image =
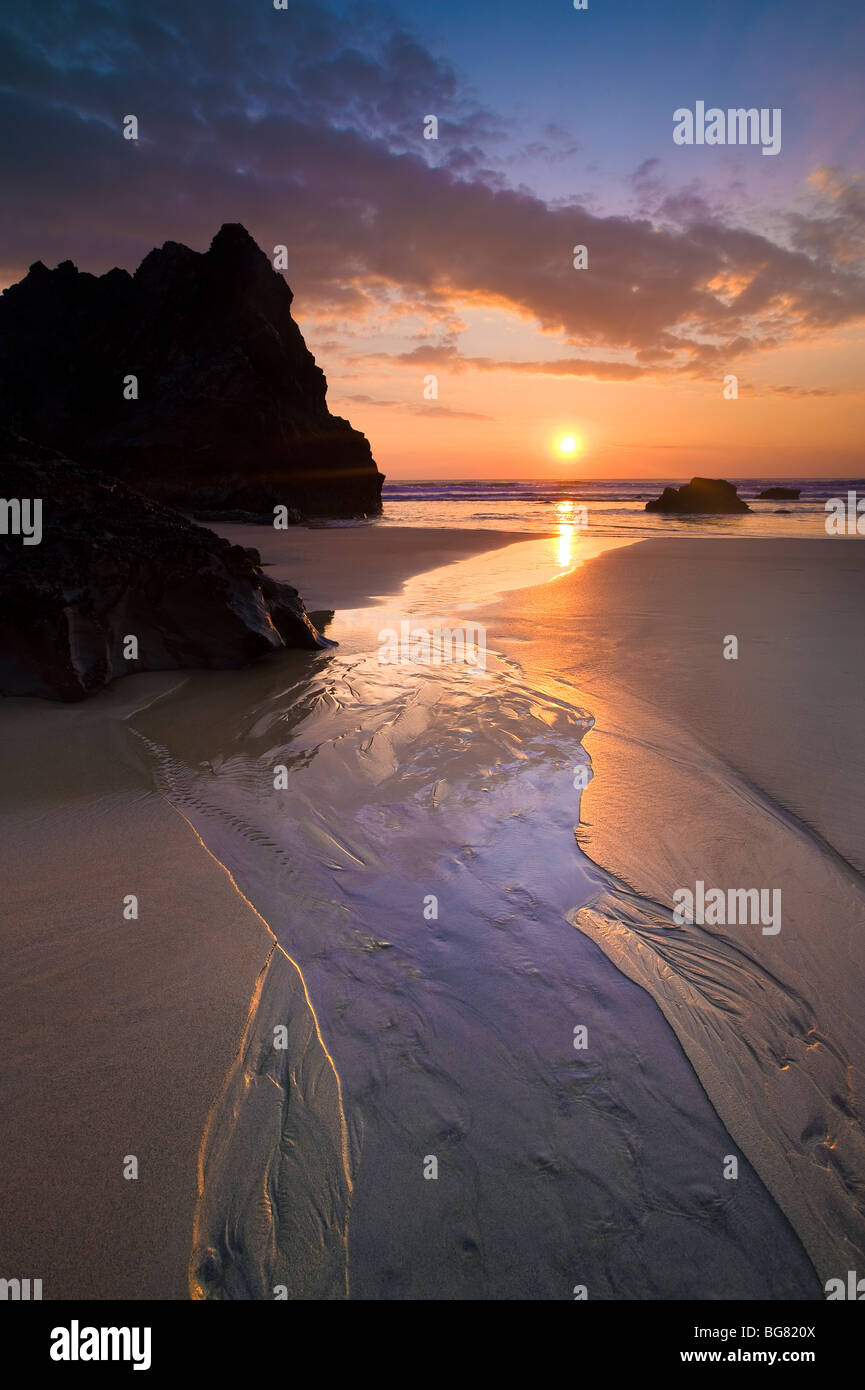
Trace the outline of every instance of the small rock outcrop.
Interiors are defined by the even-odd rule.
[[[718,514],[735,514],[748,513],[751,507],[739,497],[735,485],[724,480],[693,477],[690,482],[678,488],[665,487],[660,497],[646,502],[645,511],[685,515]]]
[[[292,290],[240,224],[225,224],[204,254],[172,241],[149,253],[133,275],[116,268],[99,277],[80,271],[68,260],[50,271],[39,261],[0,297],[0,424],[73,458],[80,465],[105,471],[154,499],[199,513],[273,519],[273,507],[285,506],[287,518],[369,516],[380,512],[382,481],[365,436],[326,408],[327,383],[291,314]]]
[[[758,500],[796,500],[800,498],[801,489],[782,486],[774,486],[761,491],[758,495]]]
[[[102,474],[81,467],[53,451],[0,429],[0,694],[76,701],[101,689],[113,679],[132,672],[201,667],[238,668],[282,647],[319,648],[333,645],[315,630],[295,589],[268,578],[248,552]]]

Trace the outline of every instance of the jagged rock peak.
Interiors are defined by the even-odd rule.
[[[121,478],[149,496],[183,507],[268,516],[278,504],[303,517],[368,515],[380,512],[382,480],[365,437],[327,409],[325,377],[307,348],[291,312],[292,291],[243,225],[225,222],[203,254],[170,240],[146,255],[133,276],[116,268],[99,277],[78,271],[68,260],[51,272],[37,261],[26,278],[0,296],[0,422],[85,464]]]

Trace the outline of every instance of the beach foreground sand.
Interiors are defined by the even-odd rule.
[[[603,555],[558,583],[521,594],[486,619],[503,648],[524,663],[528,674],[591,711],[596,724],[584,742],[595,772],[584,796],[578,838],[587,855],[618,879],[620,888],[574,916],[575,924],[661,1005],[721,1117],[796,1226],[823,1280],[843,1274],[865,1258],[865,1225],[858,1197],[865,1156],[859,1101],[865,1080],[861,942],[865,921],[865,701],[865,655],[856,637],[865,593],[865,552],[855,541],[827,540],[653,540]],[[670,931],[674,893],[699,881],[709,888],[778,890],[780,913],[775,926],[731,923]],[[731,636],[738,640],[738,658],[724,658]]]
[[[816,1297],[819,1289],[795,1236],[746,1163],[736,1192],[714,1179],[730,1142],[678,1047],[683,1047],[729,1131],[796,1226],[823,1278],[854,1206],[860,1051],[852,945],[861,905],[853,799],[863,757],[855,710],[862,672],[846,633],[863,575],[854,550],[808,542],[674,542],[623,547],[568,576],[480,610],[493,647],[511,658],[510,696],[494,711],[458,689],[365,680],[358,629],[334,619],[338,657],[285,653],[249,671],[133,677],[78,708],[8,700],[3,711],[3,867],[9,915],[0,1028],[4,1092],[3,1264],[9,1275],[43,1278],[45,1297],[185,1298],[195,1227],[194,1292],[268,1298],[273,1277],[298,1297],[344,1297],[351,1257],[354,1296],[569,1296],[574,1244],[597,1248],[599,1296]],[[512,544],[507,560],[520,567],[518,536],[368,527],[285,533],[230,527],[316,608],[356,608],[422,570]],[[784,885],[784,927],[778,937],[750,937],[744,967],[736,938],[657,951],[674,886],[706,881]],[[415,949],[405,929],[422,883],[444,870],[462,907]],[[596,719],[586,741],[596,776],[584,798],[579,845],[606,874],[598,895],[567,849],[577,815],[569,778],[588,722],[574,708]],[[455,1180],[452,1225],[404,1177],[430,1148],[447,1156]],[[295,793],[275,818],[249,776],[287,755]],[[556,1053],[577,1017],[607,1040],[587,1073]],[[262,1042],[290,1001],[292,1067],[265,1065]],[[540,1244],[536,1269],[515,1267],[510,1253]],[[292,1238],[273,1253],[273,1203]],[[722,660],[722,637],[740,635],[739,663]],[[204,1133],[207,1198],[195,1213]],[[123,920],[126,895],[139,897],[138,921]],[[139,1158],[138,1181],[123,1180],[127,1155]],[[561,749],[537,741],[561,723]],[[299,722],[308,741],[293,755],[292,728]],[[565,1118],[576,1083],[578,1130]],[[267,1201],[256,1177],[267,1152]],[[862,1247],[851,1218],[849,1257]]]
[[[274,944],[272,935],[180,814],[155,790],[146,755],[127,730],[134,712],[181,689],[188,678],[174,672],[130,677],[81,706],[12,699],[0,702],[3,725],[0,859],[4,886],[4,965],[0,998],[3,1152],[0,1186],[0,1275],[42,1279],[44,1298],[186,1298],[200,1151],[208,1115],[241,1044],[254,989]],[[460,532],[450,536],[372,528],[297,529],[282,573],[319,607],[362,604],[372,592],[393,592],[409,574],[511,542],[493,531]],[[270,528],[229,528],[231,539],[267,550]],[[240,687],[248,673],[205,673],[212,687]],[[302,678],[311,658],[285,652],[280,667]],[[138,1159],[138,1180],[123,1178],[127,1155]],[[138,898],[138,920],[124,919],[125,898]]]
[[[506,532],[480,529],[443,531],[433,528],[362,525],[319,528],[293,527],[283,531],[252,525],[229,524],[219,527],[219,532],[236,544],[258,548],[264,564],[275,579],[297,586],[309,610],[353,609],[398,592],[405,581],[418,574],[524,541],[538,541],[537,533]]]

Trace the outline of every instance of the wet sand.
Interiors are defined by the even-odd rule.
[[[294,1270],[293,1297],[414,1298],[570,1299],[581,1282],[593,1298],[804,1298],[818,1296],[813,1272],[790,1226],[719,1122],[673,1032],[652,999],[569,925],[568,911],[596,897],[598,874],[573,843],[578,804],[571,773],[590,720],[492,656],[486,672],[379,665],[374,652],[380,609],[335,619],[342,646],[322,659],[309,683],[262,664],[238,687],[192,679],[175,701],[144,711],[136,720],[162,789],[234,875],[301,970],[338,1081],[347,1131],[351,1191],[342,1184],[330,1089],[306,1088],[299,1104],[282,1098],[284,1070],[273,1059],[273,1021],[293,1018],[298,999],[268,988],[250,1023],[240,1079],[261,1076],[270,1107],[262,1120],[257,1092],[231,1085],[217,1115],[193,1263],[203,1297],[262,1297]],[[739,1182],[724,1183],[721,1166],[730,1153],[744,1165]],[[574,1025],[588,1029],[585,1051],[574,1049]],[[282,765],[290,772],[284,787],[273,787],[272,772]],[[334,1237],[346,1228],[343,1269]],[[439,1166],[435,1182],[423,1175],[431,1159]]]
[[[43,1298],[185,1298],[197,1198],[199,1152],[210,1112],[239,1055],[254,990],[275,945],[271,932],[179,813],[155,790],[148,757],[129,731],[137,711],[153,701],[172,700],[192,677],[170,672],[131,677],[80,706],[32,700],[0,700],[0,799],[4,966],[0,988],[0,1104],[3,1132],[0,1186],[0,1275],[43,1279]],[[370,588],[398,589],[404,577],[451,554],[458,558],[513,540],[487,531],[434,537],[364,529],[298,532],[285,578],[310,581],[314,606],[362,602]],[[206,673],[201,692],[242,688],[250,672]],[[316,658],[285,652],[270,664],[302,681]],[[280,952],[268,970],[294,989],[296,974]],[[138,896],[139,920],[123,920],[124,898]],[[122,1177],[127,1154],[138,1158],[138,1180]],[[188,701],[178,719],[194,728],[197,710]],[[264,528],[252,528],[247,544],[261,545]],[[305,1043],[313,1072],[317,1046]],[[375,557],[360,569],[362,552]]]
[[[597,1298],[817,1298],[820,1290],[804,1251],[749,1161],[706,1101],[681,1020],[657,1005],[619,960],[602,956],[591,936],[568,929],[573,911],[597,914],[600,894],[615,886],[573,844],[578,808],[571,778],[588,727],[575,690],[537,667],[546,610],[568,607],[568,577],[469,614],[487,621],[493,650],[512,640],[525,670],[493,654],[486,676],[382,667],[375,662],[376,629],[403,613],[420,622],[443,610],[447,571],[437,571],[409,584],[400,599],[369,614],[338,612],[332,630],[343,644],[306,690],[261,672],[246,685],[242,710],[227,689],[194,734],[177,737],[176,711],[156,708],[140,720],[169,795],[235,873],[303,972],[342,1086],[353,1183],[350,1199],[308,1172],[303,1186],[287,1176],[278,1124],[263,1132],[233,1102],[221,1112],[225,1142],[212,1170],[216,1190],[232,1194],[248,1172],[263,1172],[290,1212],[330,1210],[349,1233],[345,1278],[353,1298],[562,1298],[580,1278]],[[277,1222],[215,1200],[201,1222],[197,1256],[205,1297],[229,1289],[267,1290],[292,1260],[282,1207]],[[512,585],[541,562],[533,543],[455,565],[451,607],[479,598],[510,564]],[[719,959],[706,962],[731,1013],[752,1000],[752,984]],[[271,1020],[267,1012],[250,1026],[249,1054],[265,1055]],[[292,769],[286,790],[273,796],[267,770],[283,762]],[[594,1040],[583,1058],[571,1048],[575,1018]],[[425,1186],[421,1166],[431,1156],[441,1163],[441,1184]],[[711,1032],[717,1021],[692,1009],[684,1021]],[[421,908],[432,892],[442,916],[427,923]],[[730,1155],[742,1165],[735,1183],[722,1177]],[[341,1296],[340,1270],[330,1269],[329,1297]],[[328,1163],[335,1174],[336,1138],[331,1128]],[[200,694],[188,688],[183,697],[200,710]],[[515,615],[531,614],[518,632]]]
[[[291,527],[281,532],[265,526],[231,524],[218,527],[219,533],[239,545],[257,548],[272,577],[299,589],[309,611],[357,608],[397,592],[412,576],[522,541],[538,541],[538,534],[477,529],[444,531],[436,528],[377,526],[373,523],[323,528]]]
[[[834,561],[815,572],[804,552],[794,563],[808,578],[788,604],[779,542],[761,542],[724,583],[726,540],[713,552],[624,547],[570,575],[480,610],[493,651],[486,675],[381,667],[373,648],[385,609],[353,613],[371,591],[394,594],[420,561],[460,560],[455,608],[482,597],[487,574],[510,564],[516,584],[532,570],[512,533],[435,533],[368,527],[285,533],[230,527],[231,539],[257,546],[277,577],[296,583],[312,609],[337,606],[331,653],[279,655],[245,672],[136,677],[73,710],[31,701],[6,702],[4,874],[17,888],[3,1003],[4,1095],[9,1151],[2,1201],[5,1263],[45,1282],[45,1297],[175,1297],[194,1296],[268,1298],[279,1283],[295,1298],[568,1297],[580,1281],[598,1298],[818,1298],[820,1289],[799,1240],[762,1183],[769,1183],[821,1269],[834,1257],[852,1197],[831,1154],[856,1167],[855,1132],[840,1087],[824,1009],[849,1000],[836,970],[815,970],[785,882],[785,925],[761,968],[759,991],[726,942],[675,949],[660,976],[644,945],[661,931],[672,884],[728,872],[731,849],[760,837],[760,871],[801,872],[793,888],[836,892],[838,909],[817,944],[838,956],[857,887],[821,843],[770,839],[783,788],[745,770],[752,740],[767,739],[766,767],[785,745],[771,715],[787,657],[741,671],[741,710],[760,709],[757,733],[741,735],[741,769],[718,756],[727,729],[691,675],[691,707],[670,711],[665,671],[691,673],[700,640],[715,648],[706,605],[730,633],[733,609],[750,644],[805,641],[840,601]],[[748,1048],[765,1064],[790,1039],[773,1072],[795,1084],[761,1113]],[[410,583],[390,608],[421,617],[446,600],[446,581]],[[575,846],[578,800],[571,781],[584,741],[595,765]],[[138,924],[122,921],[122,897],[136,891],[142,906]],[[586,1024],[593,1044],[583,1057],[571,1046],[574,1024]],[[142,1162],[139,1182],[123,1182],[122,1162],[132,1152]],[[736,1184],[720,1177],[726,1154],[742,1163]],[[442,1164],[439,1182],[422,1178],[430,1154]],[[808,980],[791,1014],[789,980]],[[286,791],[274,790],[273,768],[290,769]],[[434,923],[422,911],[429,892],[441,904]],[[282,1054],[272,1044],[281,1023],[289,1035]]]
[[[798,1229],[824,1282],[865,1259],[865,1222],[859,1197],[865,1162],[860,1098],[865,1080],[865,1029],[862,1022],[863,966],[858,946],[865,923],[865,721],[865,654],[855,634],[865,593],[865,553],[854,540],[649,540],[601,557],[556,584],[518,596],[487,619],[503,649],[523,662],[529,675],[589,709],[597,722],[585,742],[595,772],[582,801],[579,841],[586,854],[620,881],[572,919],[620,969],[650,992],[671,1022],[719,1113]],[[780,888],[783,924],[776,935],[753,925],[673,928],[673,892],[699,880],[710,886]],[[722,651],[727,637],[738,636],[738,660],[725,660]]]
[[[235,1053],[255,981],[273,942],[177,813],[158,795],[124,728],[133,708],[177,681],[143,675],[121,684],[83,707],[20,700],[4,702],[2,767],[3,952],[0,1040],[3,1130],[0,1241],[4,1274],[42,1278],[44,1298],[184,1298],[197,1180],[197,1155],[209,1108]],[[128,894],[138,897],[138,920],[123,919]],[[123,1178],[128,1155],[138,1159],[138,1180]]]

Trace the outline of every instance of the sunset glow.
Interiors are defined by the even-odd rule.
[[[120,6],[99,5],[87,54],[66,34],[56,52],[35,34],[23,39],[7,98],[29,112],[48,90],[62,90],[71,115],[68,135],[58,139],[49,108],[21,123],[22,145],[6,151],[25,211],[5,233],[0,285],[18,282],[37,259],[51,268],[69,258],[84,271],[133,270],[151,249],[170,239],[203,253],[225,219],[241,221],[294,291],[294,317],[328,381],[329,408],[368,436],[376,464],[389,479],[557,477],[577,463],[582,478],[792,477],[858,474],[865,426],[862,132],[844,94],[858,90],[861,42],[837,44],[837,28],[801,0],[775,88],[757,104],[784,108],[783,149],[769,160],[749,145],[676,144],[673,137],[678,87],[697,53],[730,74],[731,89],[751,92],[753,45],[731,23],[716,53],[703,53],[700,6],[658,24],[632,0],[633,22],[622,26],[619,7],[601,7],[590,18],[566,4],[546,8],[542,24],[517,5],[519,40],[490,57],[479,48],[471,7],[444,0],[429,14],[410,0],[395,0],[385,27],[345,0],[334,0],[351,22],[301,5],[290,26],[274,21],[275,8],[213,0],[220,24],[202,87],[191,20],[166,23],[173,54],[159,128],[136,141],[109,135],[117,116],[113,91],[148,92],[156,30],[129,31]],[[585,113],[607,109],[611,54],[620,48],[623,69],[640,77],[617,84],[616,119],[586,124]],[[41,202],[53,186],[67,193],[62,219]],[[102,198],[113,216],[93,237],[93,202]],[[205,146],[213,152],[188,194],[189,169]],[[761,29],[755,6],[742,4],[742,24]],[[438,112],[441,128],[425,132],[423,111]],[[508,96],[517,90],[523,106],[515,124]],[[349,75],[364,71],[362,105]],[[113,54],[110,85],[100,64]]]

